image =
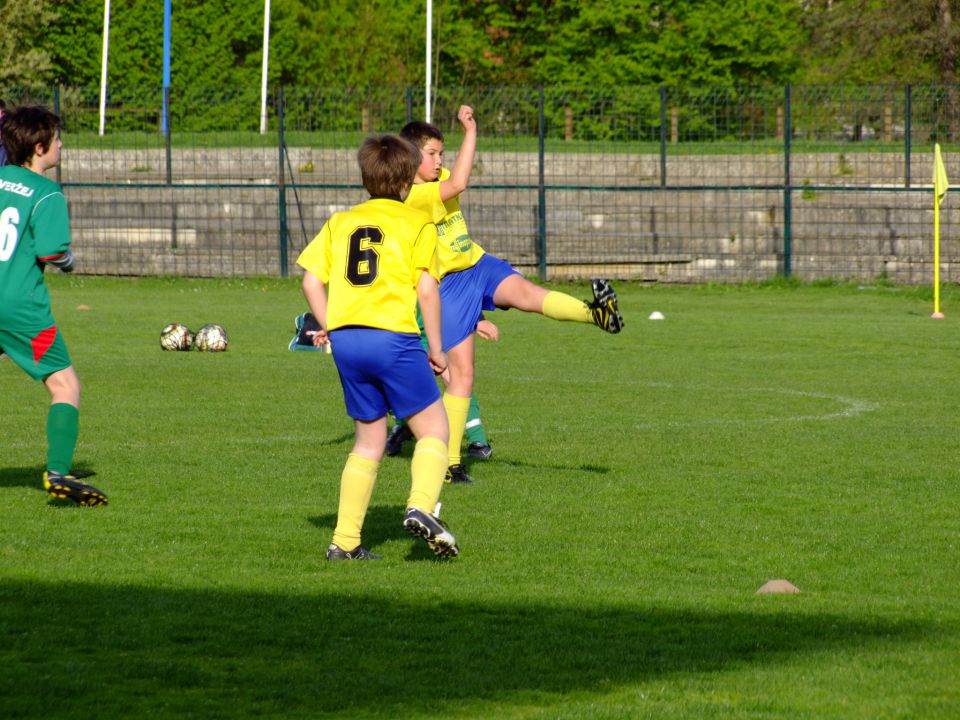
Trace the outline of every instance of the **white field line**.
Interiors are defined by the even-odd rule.
[[[667,418],[634,424],[629,427],[636,430],[710,425],[715,426],[723,425],[742,426],[825,421],[854,417],[880,409],[881,405],[872,401],[839,395],[775,388],[747,388],[744,393],[760,393],[818,399],[840,406],[836,409],[814,414],[789,414],[767,417],[720,417],[683,420],[672,420]],[[669,390],[678,389],[701,391],[706,395],[715,387],[703,385],[689,385],[679,386],[669,383],[643,383],[647,387]],[[538,429],[542,431],[574,431],[573,427],[566,425],[554,425],[538,422]],[[498,433],[508,433],[531,432],[529,427],[498,427],[489,429]]]

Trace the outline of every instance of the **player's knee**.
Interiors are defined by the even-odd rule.
[[[55,402],[64,402],[75,405],[79,404],[81,389],[80,380],[72,366],[62,370],[51,374],[44,381],[47,388]]]

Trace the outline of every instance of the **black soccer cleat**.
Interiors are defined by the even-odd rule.
[[[467,454],[471,459],[482,460],[487,460],[491,458],[493,453],[492,447],[488,444],[477,441],[469,444],[467,450]]]
[[[404,443],[413,438],[412,432],[406,424],[398,422],[394,425],[389,434],[386,443],[385,455],[393,457],[399,455],[402,451]]]
[[[351,551],[345,551],[335,544],[331,543],[327,549],[325,554],[326,560],[379,560],[384,559],[382,555],[373,554],[361,545]]]
[[[95,487],[81,481],[71,475],[66,475],[53,471],[46,471],[43,476],[43,486],[49,495],[57,499],[69,499],[82,506],[92,506],[107,505],[109,501],[106,495]]]
[[[472,478],[467,474],[465,469],[462,464],[456,464],[448,467],[448,468],[445,478],[445,483],[450,484],[472,484],[473,482]]]
[[[416,508],[408,508],[404,520],[404,526],[411,535],[424,539],[434,554],[440,557],[455,557],[459,554],[459,550],[456,539],[449,530],[444,522],[434,515],[425,512]]]
[[[622,317],[619,311],[616,294],[608,280],[602,279],[595,279],[591,282],[594,299],[588,306],[592,313],[594,324],[604,330],[613,334],[619,333],[622,329],[624,324]]]

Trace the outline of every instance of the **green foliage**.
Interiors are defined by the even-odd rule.
[[[956,48],[960,38],[960,2],[956,0],[914,0],[908,3],[889,0],[810,0],[802,16],[807,42],[798,48],[804,60],[806,80],[810,82],[858,84],[883,82],[896,83],[957,82]]]
[[[748,3],[730,3],[720,0],[658,3],[653,0],[633,0],[617,3],[581,3],[576,0],[558,0],[554,7],[557,13],[544,40],[543,52],[536,66],[536,77],[543,81],[606,86],[635,83],[677,85],[729,85],[746,82],[781,82],[793,77],[797,64],[794,49],[800,39],[797,4],[776,0]]]
[[[53,0],[0,0],[0,73],[0,88],[7,86],[22,86],[31,87],[44,84],[50,80],[52,68],[49,31],[38,32],[38,28],[47,29],[58,18]],[[10,94],[5,100],[19,101],[18,97]]]
[[[600,3],[559,0],[531,3],[497,0],[437,1],[435,9],[435,82],[438,86],[537,83],[609,89],[626,85],[734,85],[746,83],[821,82],[955,82],[957,23],[945,23],[941,0],[902,3],[891,0],[758,0],[746,4],[717,0],[622,0]],[[283,85],[354,86],[382,83],[410,86],[424,82],[424,4],[419,0],[278,0],[272,5],[270,82]],[[185,0],[172,8],[172,85],[259,84],[262,58],[262,4]],[[67,84],[94,84],[99,80],[103,11],[101,4],[56,2],[57,14],[48,34],[34,35],[35,16],[26,0],[4,0],[6,24],[0,50],[8,58],[0,79],[16,83],[57,79]],[[159,86],[162,60],[162,6],[147,0],[123,0],[112,4],[109,76],[112,83]],[[38,10],[50,21],[51,0],[45,0]],[[956,0],[945,4],[958,14]]]

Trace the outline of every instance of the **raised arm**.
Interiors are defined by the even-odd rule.
[[[455,162],[448,179],[440,183],[440,198],[445,201],[464,192],[467,188],[475,160],[477,136],[477,128],[472,107],[465,105],[461,105],[458,111],[458,119],[464,130],[464,136]]]

